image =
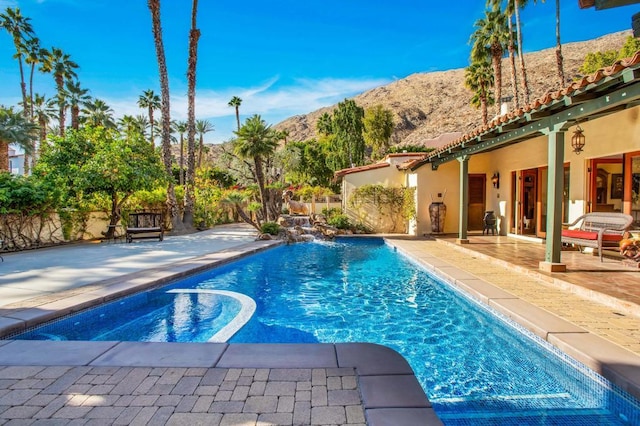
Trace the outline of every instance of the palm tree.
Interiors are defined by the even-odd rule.
[[[179,157],[179,183],[181,186],[184,185],[184,166],[183,162],[184,158],[183,159],[184,149],[184,135],[188,130],[188,125],[186,121],[178,121],[174,123],[174,129],[179,135],[180,152]]]
[[[197,168],[201,167],[202,163],[202,159],[204,148],[204,134],[214,131],[214,125],[207,120],[196,120],[196,131],[199,136],[199,144],[198,153]]]
[[[497,107],[497,115],[500,115],[500,110],[502,98],[502,75],[501,64],[503,55],[509,39],[506,17],[500,10],[495,8],[485,12],[485,18],[477,20],[474,26],[477,28],[470,38],[473,42],[471,56],[473,61],[480,61],[488,55],[491,59],[494,72],[495,84],[495,96]]]
[[[172,163],[171,152],[171,137],[170,98],[168,77],[164,47],[163,43],[160,10],[160,0],[148,0],[148,5],[152,19],[152,29],[158,64],[161,93],[162,133],[162,145],[163,159],[166,175],[171,176]],[[169,213],[174,231],[183,229],[182,221],[178,217],[179,215],[173,179],[168,179],[167,198],[167,209]]]
[[[188,87],[187,97],[188,101],[187,136],[187,159],[186,182],[184,194],[184,209],[183,222],[188,228],[193,228],[193,215],[195,203],[195,133],[196,135],[195,102],[196,70],[198,41],[200,36],[200,31],[197,27],[197,14],[198,0],[192,0],[191,27],[189,34],[189,47],[187,77]]]
[[[153,148],[155,147],[154,136],[154,110],[160,109],[161,105],[161,101],[159,96],[155,94],[153,90],[149,89],[144,91],[142,95],[139,96],[138,103],[139,108],[147,108],[150,126],[150,142]]]
[[[81,107],[88,107],[92,97],[88,95],[89,89],[84,89],[80,86],[80,82],[76,80],[66,80],[66,87],[64,94],[67,102],[70,107],[71,115],[71,127],[77,130],[79,127],[79,116]]]
[[[238,132],[240,129],[239,108],[242,102],[242,99],[236,96],[233,96],[231,100],[228,102],[228,106],[234,107],[235,108],[235,112],[237,124]]]
[[[52,47],[51,51],[46,51],[40,70],[44,72],[49,72],[53,73],[58,95],[57,97],[59,108],[59,126],[60,136],[64,136],[65,126],[65,116],[67,104],[64,94],[64,85],[65,81],[78,77],[74,70],[79,66],[70,59],[70,55],[66,54],[59,48]]]
[[[125,136],[135,134],[144,135],[145,130],[137,118],[131,115],[124,115],[117,121],[117,125],[121,133]]]
[[[326,136],[330,135],[333,131],[332,126],[332,117],[328,112],[324,112],[319,118],[316,125],[316,128],[320,134]]]
[[[25,62],[30,65],[29,90],[29,96],[28,94],[30,108],[29,109],[29,116],[32,118],[34,113],[33,108],[33,78],[36,65],[42,62],[47,52],[46,50],[41,48],[40,43],[38,38],[34,37],[26,41],[25,46],[26,53]]]
[[[262,205],[262,217],[269,221],[267,213],[267,198],[265,189],[264,166],[265,160],[273,154],[277,147],[277,141],[273,129],[258,115],[254,115],[246,120],[244,125],[236,132],[237,138],[234,142],[234,152],[242,159],[249,159],[253,160],[253,174],[259,189],[260,200]]]
[[[563,60],[561,40],[560,33],[560,0],[556,0],[556,58],[558,77],[560,83],[559,87],[562,87],[566,84],[565,79],[563,65]]]
[[[20,84],[24,109],[23,113],[28,114],[26,85],[24,77],[23,62],[23,58],[26,53],[25,45],[27,40],[33,37],[34,32],[29,18],[22,16],[19,8],[12,9],[9,6],[4,13],[0,14],[0,26],[6,30],[12,37],[16,51],[15,57],[18,61],[20,74]]]
[[[494,83],[494,78],[489,58],[485,57],[483,61],[474,61],[465,70],[465,86],[475,93],[471,101],[472,105],[480,108],[482,113],[482,122],[485,126],[488,122],[488,106],[493,105],[494,101],[490,89]]]
[[[518,87],[515,58],[516,52],[516,47],[514,37],[516,35],[513,29],[513,23],[512,21],[514,5],[514,0],[508,0],[505,9],[505,13],[507,16],[508,32],[509,36],[508,47],[508,51],[511,81],[514,99],[514,104],[516,108],[520,108],[520,99]],[[487,6],[497,9],[501,9],[502,0],[487,0]]]
[[[146,132],[149,127],[150,129],[150,123],[148,117],[144,115],[140,114],[139,114],[135,116],[135,120],[137,124],[137,126],[140,130],[141,134],[146,136]]]
[[[246,212],[244,211],[243,206],[247,204],[247,197],[243,194],[237,191],[229,192],[225,198],[221,199],[221,204],[232,207],[238,214],[246,223],[251,225],[259,231],[257,232],[261,232],[261,228],[258,223],[254,222]]]
[[[34,96],[34,100],[31,106],[33,113],[33,119],[37,122],[39,129],[39,149],[34,151],[34,158],[37,159],[39,151],[46,149],[47,143],[46,144],[47,129],[49,122],[56,117],[57,110],[56,109],[56,102],[52,99],[47,99],[42,95],[36,93]]]
[[[83,116],[81,120],[85,124],[93,126],[101,126],[107,128],[115,129],[117,127],[113,117],[113,109],[100,99],[95,99],[92,101],[86,102],[85,106],[82,110]]]
[[[513,10],[515,15],[516,23],[516,27],[518,48],[520,63],[521,78],[523,86],[523,90],[524,98],[525,105],[528,105],[530,101],[530,89],[529,87],[524,58],[524,53],[522,47],[522,40],[521,23],[519,11],[526,6],[529,0],[510,0],[513,1]]]
[[[26,153],[30,154],[33,146],[33,141],[37,138],[38,126],[33,123],[25,117],[23,112],[15,112],[12,107],[8,108],[0,106],[0,171],[9,171],[9,145],[13,143],[19,146]]]

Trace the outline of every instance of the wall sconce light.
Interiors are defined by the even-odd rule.
[[[495,172],[491,178],[491,182],[492,182],[494,188],[498,189],[499,187],[499,172]]]
[[[583,133],[583,129],[578,124],[576,129],[573,133],[571,140],[571,144],[574,153],[579,155],[582,151],[585,144],[585,137]]]

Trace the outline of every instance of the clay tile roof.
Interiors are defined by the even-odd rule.
[[[400,170],[407,170],[411,169],[416,165],[420,163],[426,158],[426,154],[422,154],[419,158],[409,160],[397,165],[397,169]]]
[[[429,154],[422,164],[439,155],[454,148],[459,147],[479,136],[487,133],[497,128],[503,124],[521,118],[527,113],[546,107],[554,102],[573,95],[577,92],[586,90],[587,86],[599,83],[606,78],[619,73],[627,68],[640,64],[640,50],[631,57],[619,60],[610,66],[598,70],[592,74],[584,77],[571,83],[566,87],[555,91],[548,92],[544,95],[532,101],[530,104],[497,117],[492,120],[486,125],[482,125],[461,136],[461,137],[437,149]]]
[[[339,170],[334,173],[334,177],[336,178],[344,176],[348,174],[357,173],[365,171],[377,169],[386,167],[390,167],[390,164],[386,162],[377,163],[361,166],[344,169]]]

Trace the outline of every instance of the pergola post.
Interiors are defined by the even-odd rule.
[[[465,244],[469,243],[467,232],[468,232],[468,206],[469,202],[468,179],[468,165],[469,155],[465,155],[457,158],[460,164],[460,190],[459,221],[459,237],[456,241],[460,244]]]
[[[556,125],[548,134],[548,162],[546,235],[545,260],[539,264],[539,269],[549,272],[562,272],[566,271],[566,265],[561,263],[562,206],[564,185],[564,127],[565,123]]]

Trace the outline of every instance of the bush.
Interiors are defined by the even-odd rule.
[[[333,217],[328,218],[327,223],[332,226],[339,229],[350,229],[353,227],[352,226],[349,219],[347,215],[342,214],[338,214],[336,215],[331,216]]]
[[[280,225],[275,222],[266,222],[262,224],[261,228],[261,232],[264,234],[276,235],[279,233],[280,229]]]

